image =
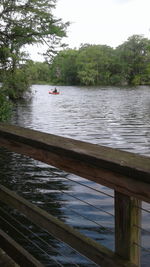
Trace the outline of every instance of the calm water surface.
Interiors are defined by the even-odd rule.
[[[47,92],[54,87],[45,85],[34,85],[32,88],[32,98],[21,102],[14,108],[12,123],[17,125],[71,138],[116,148],[148,156],[150,156],[150,87],[127,88],[103,87],[98,88],[66,87],[59,86],[60,95],[51,95]],[[16,191],[27,199],[38,205],[88,236],[93,238],[104,245],[112,249],[114,248],[113,191],[71,174],[66,173],[53,167],[14,153],[3,150],[0,156],[2,183],[11,189]],[[52,238],[26,222],[28,228],[35,229],[36,233],[46,241],[42,248],[53,256],[51,262],[47,254],[40,252],[40,259],[44,262],[45,266],[56,266],[60,264],[67,266],[74,266],[74,264],[81,266],[96,266],[79,256],[69,248],[66,249],[65,245],[61,245]],[[145,214],[143,227],[150,231],[148,221],[150,218],[149,214]],[[147,248],[149,243],[148,234],[142,238],[142,245]],[[149,255],[145,253],[143,266],[147,266]],[[47,244],[48,241],[56,248],[57,252],[52,250]],[[35,254],[39,254],[37,247],[31,247]],[[65,252],[70,262],[68,265],[64,257]],[[31,233],[32,240],[37,238]],[[94,190],[101,190],[104,194]],[[14,232],[14,236],[19,235]],[[57,264],[53,263],[56,259]]]

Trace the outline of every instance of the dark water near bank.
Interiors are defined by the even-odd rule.
[[[117,88],[113,87],[99,88],[59,87],[60,95],[49,95],[48,92],[52,87],[39,85],[32,86],[32,98],[21,102],[14,108],[14,114],[12,119],[12,123],[20,126],[31,128],[45,132],[120,149],[148,156],[150,156],[150,87],[126,88]],[[55,168],[23,156],[12,153],[2,149],[0,154],[1,176],[1,183],[11,189],[16,191],[27,199],[38,205],[88,236],[112,249],[114,248],[114,228],[113,205],[113,191],[71,174],[69,174]],[[52,255],[53,259],[57,261],[57,265],[50,259],[47,254],[38,251],[37,247],[32,246],[36,256],[40,257],[46,266],[55,266],[62,264],[66,266],[74,266],[74,264],[81,266],[95,266],[68,248],[56,241],[45,233],[41,232],[37,227],[32,226],[27,221],[26,223],[32,231],[36,229],[36,233],[46,241],[43,245],[43,249]],[[149,248],[150,235],[143,235],[142,244],[145,248]],[[149,223],[150,215],[145,213],[143,227],[150,231]],[[147,252],[144,257],[146,267],[150,256]],[[54,251],[46,243],[49,242],[53,245],[58,252]],[[36,241],[36,237],[31,232],[29,238],[35,239],[36,244],[41,241]],[[65,253],[69,261],[64,258]],[[14,232],[14,236],[20,236]],[[92,189],[100,190],[101,192],[96,191]],[[21,220],[25,221],[24,216]],[[67,265],[67,261],[71,263]]]

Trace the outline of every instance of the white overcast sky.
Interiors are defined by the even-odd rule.
[[[128,38],[134,34],[141,34],[150,39],[150,0],[57,0],[56,8],[53,12],[57,18],[62,18],[64,22],[68,21],[72,22],[67,31],[67,36],[69,36],[62,41],[68,43],[70,48],[78,48],[81,43],[98,44],[105,44],[110,46],[115,47],[125,42]],[[31,50],[33,60],[41,60],[41,58],[37,55],[38,49],[34,47]]]

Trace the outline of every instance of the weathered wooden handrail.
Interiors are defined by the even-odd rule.
[[[15,152],[26,155],[64,170],[78,175],[100,184],[107,186],[115,190],[115,234],[116,244],[115,253],[110,257],[108,252],[105,256],[105,261],[103,261],[99,253],[100,262],[94,261],[104,266],[113,266],[115,258],[115,266],[126,266],[126,260],[138,266],[140,265],[139,256],[139,248],[133,244],[135,243],[139,243],[140,237],[140,231],[136,226],[136,231],[134,225],[140,225],[140,200],[150,202],[150,158],[138,155],[88,143],[44,133],[41,132],[10,125],[0,124],[0,146],[5,147]],[[124,259],[124,263],[119,264],[116,259],[120,260],[120,257]],[[104,250],[100,249],[102,255]],[[117,258],[117,254],[121,256]]]
[[[144,201],[150,202],[150,158],[119,150],[97,145],[92,144],[71,139],[53,135],[29,129],[11,125],[0,124],[0,146],[5,147],[15,152],[32,157],[33,158],[57,167],[64,170],[75,174],[111,188],[117,191],[133,197],[133,196]]]

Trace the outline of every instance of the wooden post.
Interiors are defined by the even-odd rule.
[[[141,205],[141,201],[118,192],[115,192],[115,252],[116,254],[138,266],[140,266],[140,247],[135,244],[140,244],[140,237],[141,215],[141,211],[140,207]]]

